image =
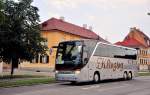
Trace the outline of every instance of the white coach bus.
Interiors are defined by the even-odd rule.
[[[119,79],[117,78],[131,79],[136,75],[138,68],[137,63],[136,65],[137,50],[132,48],[128,48],[126,47],[109,44],[97,41],[98,40],[75,40],[73,41],[68,41],[60,42],[58,46],[57,47],[56,61],[55,68],[55,74],[56,80],[61,81],[80,82],[90,81],[94,81],[96,83],[100,81],[100,80],[111,79]]]

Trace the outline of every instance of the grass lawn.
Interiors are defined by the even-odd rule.
[[[141,76],[150,76],[150,72],[139,72],[138,75]]]
[[[12,79],[21,78],[41,78],[46,76],[34,75],[13,75],[12,77],[9,75],[2,75],[4,76],[0,75],[0,79],[7,79],[14,78]]]
[[[3,87],[14,87],[23,86],[27,86],[41,84],[45,84],[54,83],[55,81],[55,79],[51,77],[44,77],[32,76],[28,76],[28,79],[27,76],[19,75],[15,76],[13,77],[15,78],[4,80],[6,79],[0,79],[3,81],[0,81],[0,88]],[[8,77],[4,77],[6,78],[10,77],[9,75]],[[20,79],[15,79],[16,77]]]

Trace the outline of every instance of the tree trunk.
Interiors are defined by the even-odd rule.
[[[17,68],[19,60],[18,62],[19,59],[17,58],[12,58],[11,65],[11,78],[12,78],[14,73],[14,69]]]
[[[13,77],[14,71],[14,58],[12,58],[11,63],[11,79]]]
[[[13,61],[11,63],[11,79],[13,76],[14,72],[14,68]]]
[[[148,70],[150,73],[150,65],[148,65]]]

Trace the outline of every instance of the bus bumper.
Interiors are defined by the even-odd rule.
[[[55,77],[57,81],[80,81],[78,77],[78,75],[74,74],[55,74]]]

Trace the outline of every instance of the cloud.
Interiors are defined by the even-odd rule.
[[[120,6],[131,5],[137,5],[146,4],[150,3],[150,0],[110,0],[112,1],[108,0],[43,0],[45,3],[53,6],[59,9],[64,8],[73,8],[82,7],[82,5],[93,5],[101,7],[102,5],[102,7],[106,6],[111,8],[115,8],[119,6],[120,8]]]
[[[63,8],[69,7],[70,8],[75,8],[76,7],[76,3],[72,2],[70,1],[72,0],[56,0],[52,2],[51,2],[53,6],[55,6],[60,9]]]
[[[48,17],[52,17],[59,18],[61,15],[57,13],[55,13],[49,12],[48,15]]]
[[[78,25],[81,25],[85,23],[89,26],[93,25],[93,31],[94,31],[104,38],[107,37],[111,42],[115,42],[120,41],[126,36],[129,31],[130,27],[138,26],[138,27],[144,29],[142,30],[147,31],[147,35],[149,33],[150,17],[146,14],[149,10],[150,0],[40,0],[34,0],[36,1],[36,5],[39,7],[40,11],[40,15],[42,19],[42,21],[44,21],[52,17],[60,18],[58,17],[63,16],[66,18],[65,20]]]
[[[95,21],[97,18],[97,16],[92,15],[88,15],[87,18],[89,21]]]
[[[63,9],[66,8],[76,8],[78,6],[76,5],[77,3],[71,0],[44,0],[42,1],[46,3],[45,4],[56,8],[60,10],[63,8]]]
[[[119,0],[121,1],[126,4],[137,5],[147,4],[150,3],[150,1],[149,0]],[[118,0],[116,0],[118,1],[120,1]]]

